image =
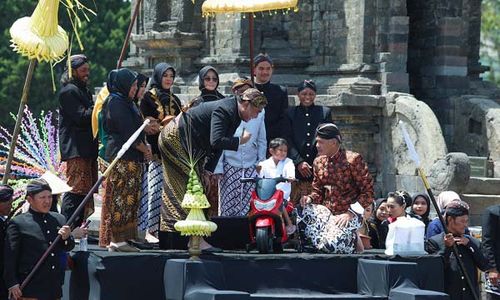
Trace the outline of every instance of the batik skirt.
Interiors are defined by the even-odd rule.
[[[161,132],[159,138],[159,145],[162,161],[164,178],[163,182],[162,205],[160,211],[160,231],[175,232],[174,224],[178,221],[186,219],[187,213],[181,206],[184,195],[186,191],[190,168],[188,164],[188,156],[181,143],[178,126],[178,120],[173,120],[165,126]]]
[[[335,221],[338,216],[332,214],[328,208],[322,205],[311,204],[306,206],[302,211],[302,215],[298,216],[297,221],[299,228],[303,228],[304,237],[308,243],[312,244],[318,251],[337,254],[351,254],[355,252],[357,239],[357,231],[361,224],[361,218],[357,215],[349,221],[346,227],[340,227],[335,224]]]
[[[119,160],[106,179],[106,186],[103,199],[101,214],[101,221],[99,235],[99,245],[102,247],[108,246],[110,242],[122,242],[137,238],[137,218],[140,196],[142,168],[142,163],[133,161],[123,160]]]
[[[65,162],[66,164],[64,173],[68,184],[72,189],[70,193],[84,196],[92,189],[93,185],[97,182],[98,178],[98,164],[96,159],[84,158],[77,157],[68,160]],[[86,204],[84,210],[84,220],[94,212],[94,202],[92,198]]]
[[[254,166],[247,168],[241,168],[232,166],[227,163],[223,163],[223,175],[220,181],[220,216],[247,216],[250,206],[251,193],[254,188],[254,183],[241,183],[240,178],[252,178],[258,176]]]
[[[139,212],[139,223],[138,228],[142,231],[148,231],[151,235],[157,236],[159,228],[160,216],[160,210],[162,203],[163,179],[163,170],[161,160],[154,160],[145,166],[142,177],[141,202]]]

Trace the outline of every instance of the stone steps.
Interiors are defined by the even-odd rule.
[[[500,178],[476,177],[470,177],[469,181],[465,189],[464,193],[469,194],[497,195],[500,195]]]
[[[470,207],[469,224],[471,226],[477,226],[481,225],[481,215],[486,208],[491,205],[500,204],[500,195],[471,194],[461,194],[461,198],[468,203]]]

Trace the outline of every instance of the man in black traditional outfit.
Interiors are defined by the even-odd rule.
[[[288,108],[288,95],[286,89],[278,85],[271,83],[271,79],[274,66],[271,57],[267,54],[260,53],[254,59],[255,86],[259,91],[263,92],[268,102],[266,109],[265,118],[266,138],[268,143],[275,138],[281,137],[290,141],[290,127],[286,115],[286,111]]]
[[[62,297],[62,286],[64,279],[64,267],[60,258],[63,251],[69,251],[74,247],[74,243],[69,226],[65,225],[65,217],[61,214],[50,211],[52,200],[52,193],[49,185],[44,179],[35,179],[30,182],[26,188],[27,200],[30,204],[29,211],[15,217],[9,222],[6,233],[4,260],[4,275],[5,283],[9,290],[10,299],[30,298],[41,299],[58,299]],[[61,235],[61,239],[23,290],[21,291],[20,286],[40,258],[57,236]]]
[[[449,234],[443,232],[430,238],[426,243],[425,247],[428,253],[437,253],[444,256],[445,264],[444,274],[445,276],[445,292],[450,295],[450,300],[467,300],[474,299],[472,292],[459,268],[457,259],[452,249],[454,243],[456,244],[460,258],[465,266],[466,272],[471,281],[476,294],[479,295],[479,286],[477,278],[477,268],[485,271],[489,269],[489,263],[480,250],[480,242],[476,239],[464,233],[468,223],[469,208],[468,204],[460,200],[456,200],[449,203],[446,208],[445,217],[446,224]]]
[[[81,54],[71,56],[71,74],[67,70],[62,76],[61,82],[63,86],[59,95],[59,131],[61,160],[66,162],[66,177],[68,181],[68,185],[72,187],[72,191],[64,194],[62,201],[61,213],[69,219],[86,195],[91,189],[97,180],[97,165],[98,145],[97,140],[93,137],[91,121],[93,107],[94,105],[92,95],[88,87],[90,69],[87,57]],[[89,201],[86,207],[74,222],[78,225],[89,215],[93,212],[93,201]]]
[[[8,220],[7,219],[8,215],[10,214],[14,190],[8,185],[4,184],[0,184],[0,274],[3,274],[4,268],[4,248],[5,232],[7,225]],[[0,280],[0,299],[2,300],[7,299],[8,295],[8,290],[2,277]]]
[[[292,183],[292,188],[291,199],[294,204],[297,204],[302,196],[307,195],[311,192],[313,176],[313,162],[317,155],[317,149],[315,143],[315,131],[319,124],[326,123],[333,123],[331,109],[325,106],[315,105],[316,91],[316,84],[311,80],[304,80],[298,87],[298,96],[300,104],[296,106],[288,108],[287,113],[292,133],[291,138],[292,142],[289,147],[288,155],[293,161],[296,167],[296,177],[298,181]]]
[[[256,89],[252,88],[245,91],[242,96],[236,99],[232,97],[216,101],[204,102],[190,109],[185,113],[181,113],[177,118],[166,125],[160,134],[159,141],[159,147],[162,158],[164,173],[164,191],[163,198],[164,204],[161,210],[160,248],[181,249],[185,246],[186,241],[180,238],[174,227],[175,222],[186,218],[187,213],[181,206],[182,200],[185,193],[190,171],[189,160],[189,155],[197,160],[196,170],[200,178],[204,171],[213,172],[218,162],[223,150],[237,150],[239,146],[248,142],[252,134],[245,130],[240,137],[234,137],[235,132],[242,120],[247,121],[257,117],[266,105],[267,101],[263,94]],[[212,247],[203,241],[201,247],[204,251]]]

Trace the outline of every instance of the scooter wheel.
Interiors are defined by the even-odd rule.
[[[262,254],[267,254],[269,251],[272,245],[271,244],[272,242],[269,236],[269,232],[267,228],[257,228],[256,233],[256,240],[257,250]]]

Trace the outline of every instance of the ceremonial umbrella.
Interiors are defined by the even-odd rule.
[[[69,47],[69,40],[67,34],[63,28],[58,25],[58,8],[61,0],[40,0],[37,5],[32,15],[17,19],[11,27],[10,32],[12,45],[11,46],[17,53],[27,57],[30,61],[23,89],[15,126],[10,144],[9,152],[2,183],[6,184],[8,180],[21,123],[27,101],[33,73],[37,62],[47,62],[51,64],[51,71],[53,65],[63,59]],[[67,13],[70,18],[77,40],[81,49],[83,49],[78,33],[77,28],[81,25],[81,21],[78,12],[83,12],[84,17],[88,20],[85,11],[95,14],[94,12],[86,7],[78,0],[66,0],[62,3],[66,8]],[[71,70],[67,73],[71,76]]]
[[[212,16],[216,14],[227,13],[248,13],[249,17],[249,21],[250,63],[250,75],[253,82],[253,51],[254,43],[253,45],[254,37],[254,13],[259,12],[270,12],[280,10],[290,11],[292,9],[296,12],[298,9],[298,0],[247,0],[243,1],[225,0],[206,0],[202,6],[202,12],[203,16]]]

